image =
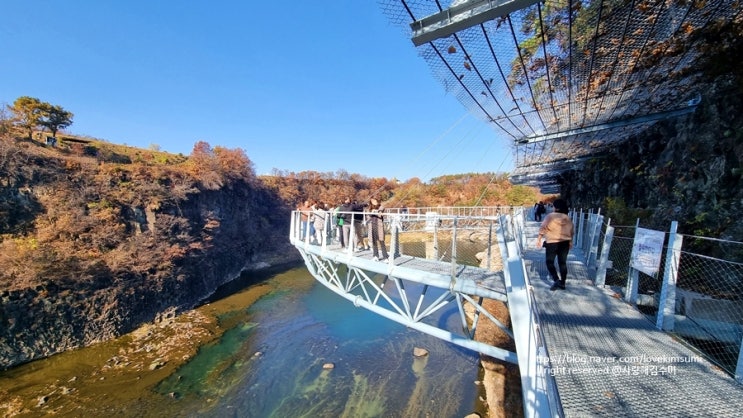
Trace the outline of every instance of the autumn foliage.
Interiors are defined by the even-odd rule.
[[[32,287],[49,283],[73,285],[78,282],[117,282],[133,276],[161,280],[177,275],[179,267],[201,257],[215,245],[215,237],[223,237],[232,233],[220,229],[221,224],[230,222],[207,204],[200,204],[206,193],[223,188],[234,188],[235,198],[250,194],[260,203],[246,202],[264,207],[267,193],[256,179],[251,162],[242,150],[234,150],[198,143],[190,158],[126,147],[90,140],[83,153],[71,147],[49,147],[37,142],[5,135],[0,138],[0,283],[0,289]],[[254,219],[266,225],[284,222],[280,217],[271,217],[272,207],[266,207],[267,219]],[[218,205],[220,201],[207,203]],[[259,210],[252,214],[264,214]],[[252,221],[239,220],[246,224]]]
[[[259,225],[282,234],[289,221],[288,211],[304,200],[318,200],[334,206],[347,197],[363,202],[375,197],[388,207],[445,206],[529,205],[540,198],[534,189],[511,185],[506,175],[472,173],[439,177],[425,183],[416,178],[401,183],[395,179],[371,178],[341,170],[335,173],[274,171],[270,176],[256,177],[251,159],[240,149],[229,149],[198,141],[189,157],[121,146],[90,139],[85,147],[51,147],[19,137],[3,135],[0,144],[0,289],[31,287],[50,282],[73,284],[83,282],[110,285],[134,276],[156,281],[187,273],[183,267],[214,251],[234,245],[247,258],[260,243],[244,236]]]
[[[374,198],[384,203],[386,208],[403,207],[474,206],[531,205],[542,197],[535,188],[512,185],[506,174],[481,173],[458,174],[438,177],[426,183],[415,177],[404,182],[382,178],[370,178],[341,171],[334,173],[320,173],[312,171],[299,173],[275,171],[272,176],[262,176],[261,179],[265,185],[273,190],[286,202],[297,204],[305,200],[314,200],[334,205],[340,203],[346,197],[362,202],[366,202]]]

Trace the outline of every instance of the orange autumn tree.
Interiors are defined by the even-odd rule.
[[[220,188],[230,181],[244,181],[251,182],[256,178],[255,174],[253,164],[242,149],[230,149],[218,146],[213,148],[206,141],[200,141],[195,144],[187,163],[190,172],[204,188],[211,190],[215,190]]]

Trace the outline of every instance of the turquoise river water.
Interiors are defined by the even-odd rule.
[[[10,416],[255,417],[461,417],[483,410],[478,355],[388,320],[352,304],[316,282],[305,268],[295,268],[261,277],[242,277],[199,309],[202,315],[213,318],[219,331],[217,337],[190,349],[194,353],[174,366],[141,368],[130,372],[136,361],[117,361],[134,338],[130,336],[34,362],[0,373],[0,415]],[[413,357],[413,347],[424,347],[431,354],[422,358]],[[156,349],[145,345],[128,353]],[[119,370],[120,374],[110,374],[111,369]],[[332,363],[332,370],[322,367]]]

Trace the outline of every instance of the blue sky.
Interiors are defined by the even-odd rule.
[[[144,148],[155,144],[165,151],[189,155],[196,141],[205,141],[214,146],[243,149],[261,175],[273,170],[335,172],[341,169],[371,177],[406,179],[418,177],[425,181],[438,175],[472,172],[507,172],[513,169],[511,150],[490,126],[469,114],[456,98],[445,93],[404,33],[387,21],[375,0],[279,1],[11,0],[4,2],[0,12],[0,103],[10,104],[19,96],[31,96],[65,108],[76,116],[68,132]]]

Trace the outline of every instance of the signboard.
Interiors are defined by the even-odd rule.
[[[646,229],[637,227],[631,255],[630,266],[635,269],[651,276],[655,276],[658,272],[662,255],[665,236],[665,232]]]
[[[428,232],[433,232],[436,228],[438,220],[438,216],[437,212],[426,212],[425,215],[425,231]]]

